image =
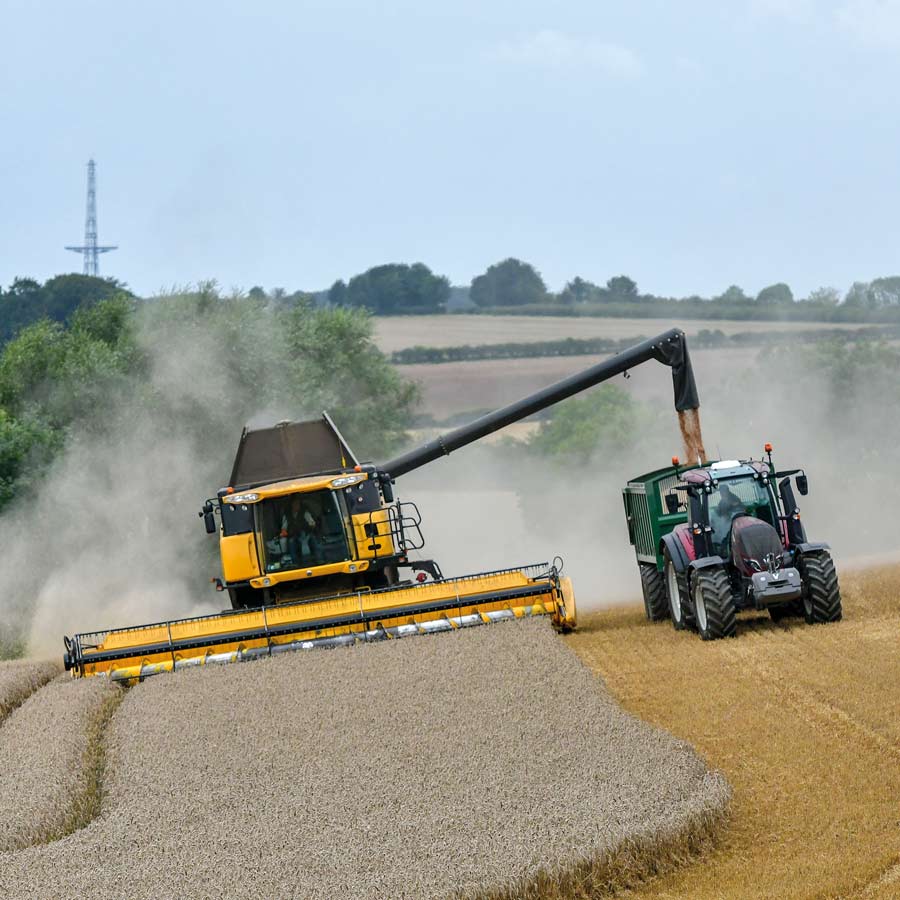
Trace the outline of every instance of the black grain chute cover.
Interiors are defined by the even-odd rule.
[[[657,360],[671,367],[673,382],[675,407],[678,412],[699,408],[700,403],[690,357],[685,337],[682,335],[681,340],[659,342],[655,350],[654,355]]]

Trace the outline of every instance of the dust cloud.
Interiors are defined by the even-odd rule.
[[[228,604],[209,582],[219,571],[217,542],[206,534],[197,512],[205,499],[226,483],[240,431],[249,419],[275,421],[264,405],[276,394],[264,380],[251,377],[240,363],[245,349],[235,339],[228,323],[188,308],[165,309],[152,301],[136,315],[136,338],[148,362],[147,370],[110,396],[97,421],[77,425],[35,496],[0,517],[0,539],[5,550],[0,561],[0,581],[5,587],[0,603],[0,627],[25,636],[31,656],[61,656],[63,635],[216,612]],[[265,318],[248,331],[245,341],[263,346],[274,346]],[[308,411],[283,402],[276,412],[302,418]],[[277,358],[270,367],[279,370]]]
[[[420,555],[436,557],[447,575],[549,560],[559,554],[573,579],[580,611],[640,600],[640,585],[633,550],[628,540],[620,491],[630,478],[666,465],[689,439],[693,454],[714,459],[761,458],[766,441],[775,445],[774,462],[779,470],[803,468],[809,477],[810,494],[797,497],[809,539],[831,544],[839,569],[852,567],[860,559],[895,557],[900,550],[895,521],[900,504],[900,480],[896,476],[893,448],[900,442],[900,373],[863,360],[853,378],[842,364],[825,370],[812,364],[812,357],[791,348],[769,354],[764,351],[692,350],[692,359],[704,412],[703,439],[699,432],[699,414],[684,436],[672,404],[671,379],[663,366],[645,365],[631,371],[631,379],[614,381],[649,408],[651,428],[636,436],[629,452],[620,456],[598,455],[582,468],[563,472],[543,460],[526,461],[500,445],[467,447],[397,481],[398,497],[418,502],[428,543]],[[818,346],[814,352],[845,354],[847,349]],[[459,396],[459,411],[473,405],[471,396]],[[578,359],[572,358],[572,372],[578,371]]]

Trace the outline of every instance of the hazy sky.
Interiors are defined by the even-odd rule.
[[[783,279],[800,295],[824,283],[846,288],[853,280],[900,272],[900,0],[621,0],[481,0],[364,2],[356,0],[157,1],[149,5],[107,0],[0,0],[0,282],[81,270],[81,259],[62,246],[82,242],[86,160],[97,158],[100,240],[122,248],[101,258],[101,274],[117,276],[141,294],[210,277],[227,286],[320,289],[378,263],[423,261],[461,285],[502,257],[516,256],[534,263],[554,290],[576,274],[598,282],[626,272],[645,290],[663,294],[716,293],[735,282],[750,291]]]

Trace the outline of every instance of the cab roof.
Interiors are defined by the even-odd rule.
[[[337,490],[367,480],[368,476],[365,472],[346,471],[324,475],[306,476],[254,487],[250,490],[240,491],[222,495],[222,501],[227,502],[257,502],[262,500],[321,490]],[[249,500],[245,498],[250,494],[256,495],[255,499]]]
[[[751,460],[745,461],[727,460],[707,466],[690,470],[683,473],[682,478],[684,482],[697,484],[712,480],[722,480],[745,476],[752,476],[769,473],[769,467],[765,462]]]

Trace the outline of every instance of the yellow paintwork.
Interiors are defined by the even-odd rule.
[[[310,578],[315,578],[340,573],[350,573],[363,571],[368,568],[369,563],[365,561],[359,562],[351,560],[347,561],[305,568],[280,570],[266,575],[253,578],[250,582],[254,588],[261,588],[270,587],[283,582],[303,580]]]
[[[375,512],[360,514],[352,516],[353,535],[356,545],[356,551],[359,559],[371,559],[393,555],[395,551],[390,531],[390,524],[387,510],[383,509]],[[373,524],[377,526],[377,536],[371,536],[367,534],[365,529],[367,524]],[[369,549],[372,544],[381,545],[373,549]]]
[[[83,650],[84,675],[105,674],[117,680],[128,681],[161,671],[168,671],[187,660],[203,665],[210,655],[237,654],[252,649],[358,633],[362,634],[376,623],[383,628],[476,614],[489,623],[488,613],[508,610],[517,618],[535,615],[549,615],[554,626],[565,631],[574,626],[574,601],[570,579],[562,579],[558,591],[552,582],[533,579],[520,569],[445,582],[431,582],[387,592],[362,592],[299,603],[294,603],[110,632],[93,652],[99,653],[195,639],[214,642],[205,646],[173,652],[166,650],[138,657],[91,663],[92,648]],[[537,584],[545,586],[546,590],[522,600],[487,600],[466,602],[467,598]],[[374,616],[368,625],[356,623],[319,629],[309,627],[312,622],[339,618],[361,612]],[[455,598],[456,604],[449,610],[396,614],[397,607],[426,604]],[[274,629],[287,625],[287,631],[274,637],[241,640],[235,636],[243,632]]]
[[[560,585],[565,611],[565,627],[570,630],[575,628],[577,623],[576,603],[572,581],[570,577],[560,577]]]
[[[296,493],[303,493],[332,488],[332,482],[338,479],[348,478],[355,478],[354,484],[368,480],[368,474],[363,472],[352,472],[341,475],[315,476],[302,477],[269,484],[238,492],[234,496],[240,496],[247,493],[254,493],[258,495],[258,500],[250,501],[251,504],[267,499],[290,495]],[[230,503],[230,495],[224,495],[223,500]],[[345,484],[335,489],[340,490],[349,485]]]
[[[255,541],[256,536],[254,532],[226,536],[220,535],[220,551],[223,575],[226,582],[231,583],[248,580],[260,575],[260,570]]]

